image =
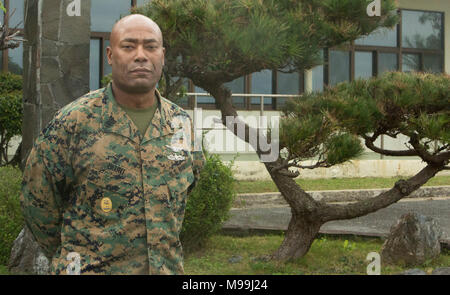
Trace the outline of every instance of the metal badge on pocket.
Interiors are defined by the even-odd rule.
[[[104,211],[106,213],[110,212],[112,209],[112,202],[110,198],[109,198],[106,197],[101,200],[101,205],[100,203],[102,211]]]

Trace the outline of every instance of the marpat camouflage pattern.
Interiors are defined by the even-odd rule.
[[[114,100],[110,84],[106,87],[87,94],[61,109],[38,137],[28,158],[23,177],[21,200],[25,221],[37,241],[51,261],[51,274],[66,274],[67,266],[72,262],[66,258],[70,252],[80,253],[80,274],[183,274],[183,254],[179,237],[188,194],[197,181],[205,160],[202,151],[194,151],[194,133],[190,126],[190,143],[177,145],[174,134],[179,134],[183,124],[173,124],[174,118],[184,118],[191,124],[188,114],[181,108],[157,94],[160,103],[144,136],[141,136],[137,128]]]

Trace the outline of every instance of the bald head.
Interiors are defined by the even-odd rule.
[[[120,19],[113,27],[110,38],[110,44],[107,48],[108,63],[112,66],[113,90],[120,90],[124,93],[139,95],[154,93],[155,88],[161,76],[164,63],[164,56],[165,50],[163,46],[162,34],[158,25],[151,19],[143,15],[137,14],[133,14]]]
[[[146,16],[139,14],[134,14],[123,17],[115,23],[112,29],[110,37],[110,43],[112,47],[120,41],[119,37],[124,30],[131,29],[141,26],[146,26],[152,29],[160,38],[161,46],[163,42],[162,33],[159,27],[153,20]]]

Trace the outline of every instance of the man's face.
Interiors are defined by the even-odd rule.
[[[154,89],[160,79],[164,62],[164,56],[165,50],[162,45],[162,37],[160,31],[154,26],[144,21],[137,20],[137,21],[123,23],[111,35],[111,46],[107,48],[108,63],[112,66],[112,78],[116,87],[127,93],[134,93],[138,94],[147,93]]]

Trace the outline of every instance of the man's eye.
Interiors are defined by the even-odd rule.
[[[130,45],[126,45],[124,46],[123,47],[123,48],[127,49],[131,49],[134,47]]]

